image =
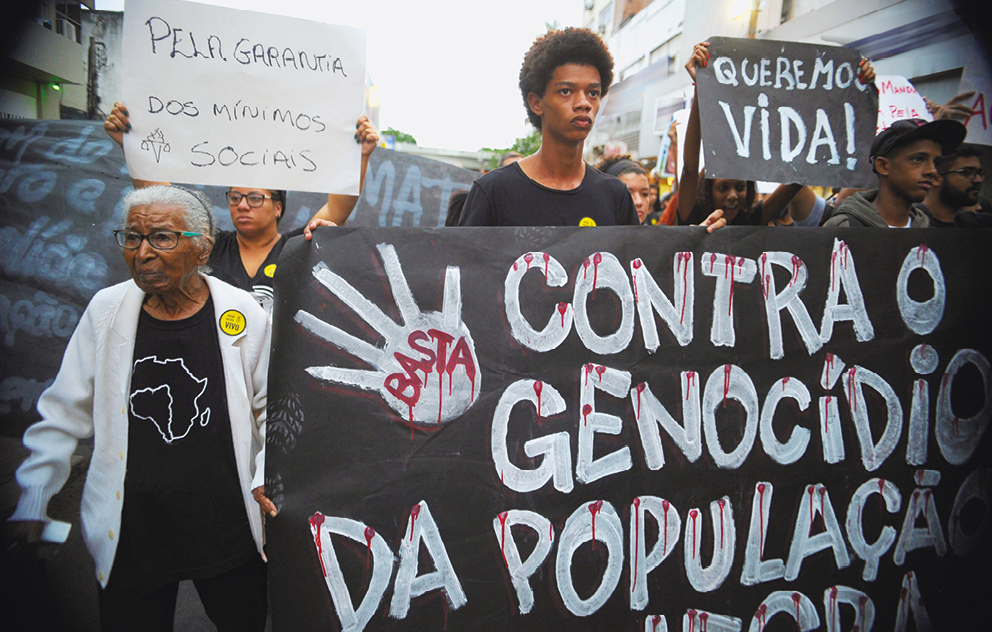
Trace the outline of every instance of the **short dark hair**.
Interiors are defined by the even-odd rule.
[[[537,39],[526,54],[519,75],[519,85],[529,120],[537,130],[541,131],[541,120],[530,108],[527,95],[534,93],[543,97],[556,68],[569,63],[593,66],[598,70],[602,86],[601,93],[605,96],[613,79],[613,59],[601,38],[589,29],[568,27],[562,30],[550,31]]]
[[[977,146],[970,144],[961,144],[958,148],[935,159],[935,166],[939,172],[949,167],[959,158],[980,158],[984,154]]]
[[[648,175],[642,166],[635,162],[629,154],[623,155],[611,155],[602,157],[596,164],[596,169],[607,174],[618,178],[622,175],[630,173],[634,173],[640,175]]]
[[[278,190],[270,189],[272,194],[273,202],[280,202],[282,205],[282,211],[277,218],[277,225],[286,214],[287,210],[286,200],[287,198],[287,190]]]
[[[713,200],[713,189],[715,178],[706,178],[702,181],[697,193],[697,200],[692,214],[701,213],[704,219],[715,210]],[[752,212],[755,202],[757,191],[756,186],[756,182],[748,180],[746,183],[746,191],[744,208],[738,213],[747,213]]]

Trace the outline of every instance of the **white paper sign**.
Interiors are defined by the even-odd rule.
[[[879,92],[879,110],[876,133],[881,132],[897,120],[912,118],[919,118],[932,121],[933,117],[926,108],[926,103],[911,82],[905,77],[894,75],[878,75],[875,80],[875,84]]]
[[[124,136],[129,175],[145,180],[228,186],[243,186],[358,195],[361,148],[354,140],[355,124],[362,111],[365,83],[365,32],[348,27],[172,0],[127,0],[123,41],[123,97],[133,129]]]
[[[966,104],[977,112],[967,120],[966,125],[968,132],[966,142],[975,144],[992,145],[992,92],[992,71],[988,62],[979,51],[979,47],[975,46],[968,50],[960,86],[960,93],[975,91],[974,101]]]

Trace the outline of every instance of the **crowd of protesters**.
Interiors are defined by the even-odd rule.
[[[47,523],[47,502],[65,482],[75,442],[92,434],[97,450],[84,493],[83,528],[85,541],[97,564],[103,629],[170,629],[178,580],[195,579],[208,613],[220,629],[264,629],[265,609],[261,516],[277,514],[262,485],[269,323],[265,309],[271,305],[273,272],[286,237],[346,222],[358,198],[329,194],[327,204],[304,226],[284,234],[277,228],[286,205],[286,192],[254,186],[231,186],[226,195],[235,231],[217,232],[210,205],[200,195],[178,187],[136,180],[116,237],[133,279],[98,293],[81,319],[55,383],[38,401],[43,420],[27,432],[24,442],[32,452],[16,475],[23,492],[12,523],[14,540],[37,541]],[[589,30],[568,28],[540,36],[524,57],[519,84],[526,113],[543,140],[534,155],[506,154],[497,169],[479,178],[468,192],[451,199],[447,226],[537,226],[698,225],[711,232],[729,224],[751,226],[963,227],[988,225],[987,201],[978,199],[984,177],[977,150],[963,145],[965,126],[946,117],[968,113],[958,102],[938,109],[938,121],[900,120],[878,135],[870,151],[878,188],[865,191],[842,190],[825,200],[807,186],[785,182],[761,200],[754,181],[706,177],[699,170],[701,123],[696,98],[689,116],[677,191],[662,197],[646,169],[628,156],[607,157],[594,168],[583,161],[583,148],[613,79],[613,59],[600,37]],[[145,433],[129,432],[142,408],[127,396],[155,387],[155,353],[183,356],[183,365],[211,377],[208,399],[216,403],[215,434],[186,442],[182,457],[170,448],[179,430],[170,427],[161,442],[146,422]],[[355,141],[362,144],[361,180],[379,137],[365,116],[357,120]],[[119,145],[131,126],[128,110],[117,103],[104,128]],[[187,516],[165,542],[165,527],[142,518],[163,508],[168,515]],[[708,43],[697,44],[686,67],[691,77],[709,62]],[[874,69],[864,60],[858,75],[863,84],[873,81]],[[188,467],[191,458],[208,464],[207,469]]]

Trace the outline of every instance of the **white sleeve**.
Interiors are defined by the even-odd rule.
[[[820,225],[826,206],[826,200],[816,195],[814,204],[809,214],[805,219],[793,222],[796,226],[805,227],[816,227]]]

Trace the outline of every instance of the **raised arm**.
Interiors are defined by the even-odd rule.
[[[699,183],[699,155],[701,142],[700,119],[698,104],[698,92],[694,89],[693,100],[686,128],[682,159],[682,172],[678,180],[679,186],[678,215],[681,223],[688,221],[696,201]],[[695,83],[696,77],[696,67],[708,65],[708,42],[702,42],[694,47],[693,52],[685,67]]]
[[[344,226],[356,206],[360,196],[333,194],[328,194],[327,203],[312,217],[304,231],[305,238],[309,241],[312,237],[311,231],[318,226]],[[360,193],[363,189],[370,157],[378,144],[380,138],[375,128],[364,114],[357,120],[356,127],[355,140],[362,145],[360,176]]]
[[[761,218],[761,225],[765,225],[774,218],[778,217],[787,206],[791,207],[790,203],[803,188],[809,189],[800,184],[781,184],[770,194],[765,198],[761,206],[762,217]],[[812,200],[802,219],[809,215],[809,211],[812,207]]]
[[[115,102],[114,107],[104,124],[104,128],[109,137],[124,150],[123,145],[123,134],[127,133],[131,131],[131,125],[129,121],[129,113],[126,107],[121,102]],[[168,185],[171,183],[141,180],[131,177],[132,186],[136,189],[156,185]]]

